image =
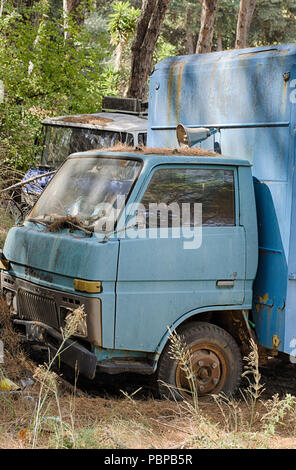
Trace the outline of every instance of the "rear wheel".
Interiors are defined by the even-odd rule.
[[[178,337],[181,341],[183,352],[177,350],[170,339],[159,360],[158,373],[158,386],[161,395],[179,400],[191,398],[193,392],[201,396],[213,394],[217,394],[222,392],[228,395],[234,394],[238,387],[240,382],[242,370],[242,360],[240,351],[238,345],[230,334],[221,328],[212,324],[200,322],[192,322],[183,326],[178,332]],[[192,371],[192,379],[188,377]]]

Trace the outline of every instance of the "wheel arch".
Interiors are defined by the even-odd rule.
[[[250,327],[248,315],[249,309],[243,309],[242,306],[236,307],[232,306],[230,307],[213,307],[205,309],[199,309],[191,311],[180,317],[171,325],[168,327],[166,332],[159,343],[156,353],[160,356],[172,332],[178,332],[181,326],[185,325],[186,323],[194,321],[199,322],[205,322],[219,326],[229,333],[236,341],[243,355],[247,355],[250,350],[250,338],[254,338],[254,334]]]

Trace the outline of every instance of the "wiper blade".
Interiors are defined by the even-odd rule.
[[[38,224],[45,225],[43,226],[47,226],[52,222],[47,221],[43,219],[33,218],[28,218],[24,221],[32,222]]]
[[[113,230],[107,233],[104,238],[103,241],[103,243],[107,242],[109,240],[113,233],[119,233],[127,230],[133,228],[139,228],[139,227],[138,223],[137,223],[130,225],[122,228],[122,229],[117,230]]]

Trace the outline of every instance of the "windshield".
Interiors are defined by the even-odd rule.
[[[73,127],[59,126],[55,126],[45,125],[45,142],[41,162],[42,165],[46,165],[57,168],[71,153],[79,152],[106,147],[110,147],[115,145],[119,142],[125,143],[130,146],[134,146],[134,140],[132,135],[124,132],[120,132]]]
[[[80,224],[101,231],[111,231],[117,221],[132,187],[139,173],[141,165],[140,161],[108,157],[80,157],[67,160],[46,188],[26,220],[39,220],[45,223],[52,223],[62,218],[69,217],[75,220],[75,225]]]

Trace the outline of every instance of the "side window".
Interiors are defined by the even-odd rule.
[[[124,134],[125,135],[124,139],[122,136],[121,141],[121,142],[127,145],[128,146],[133,146],[134,144],[134,139],[133,135],[128,133],[129,134]],[[121,134],[123,135],[123,133]]]
[[[147,133],[139,133],[138,136],[138,144],[142,146],[146,146],[147,144]]]
[[[144,215],[147,228],[156,228],[160,226],[161,206],[156,206],[164,204],[168,206],[172,204],[177,204],[180,209],[178,220],[182,223],[182,204],[186,203],[190,205],[190,226],[194,225],[193,217],[191,217],[194,207],[194,203],[202,204],[202,226],[231,226],[235,225],[235,204],[234,177],[233,170],[216,169],[184,168],[170,168],[156,171],[153,176],[143,197],[141,202],[144,207]],[[169,210],[168,223],[168,227],[177,226],[174,223],[174,214]]]

